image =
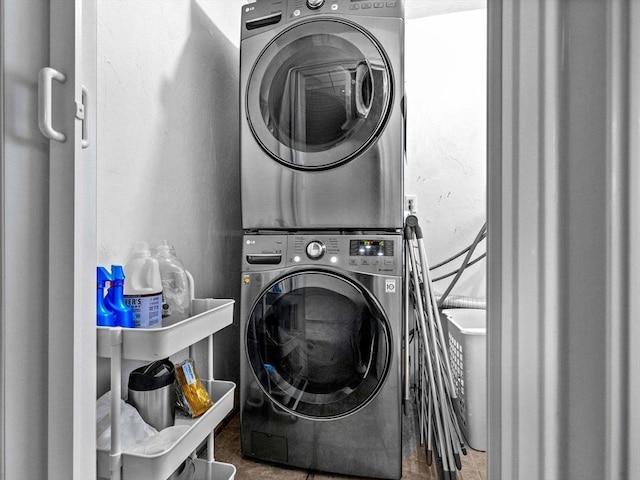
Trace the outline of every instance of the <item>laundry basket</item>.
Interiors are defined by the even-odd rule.
[[[487,432],[486,421],[486,311],[479,309],[446,309],[442,311],[448,320],[449,334],[449,349],[452,372],[460,403],[460,419],[463,432],[470,447],[476,450],[486,451]]]

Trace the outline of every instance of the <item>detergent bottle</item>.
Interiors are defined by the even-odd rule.
[[[124,265],[124,272],[126,279],[124,286],[124,295],[125,303],[132,308],[134,317],[134,327],[139,328],[156,328],[162,326],[162,285],[159,266],[157,259],[153,258],[147,242],[137,242],[132,253],[132,258]]]
[[[162,285],[164,300],[162,317],[171,317],[166,319],[172,323],[190,317],[191,302],[191,289],[185,268],[183,264],[176,256],[173,249],[167,240],[161,240],[157,247],[155,258],[158,260]]]

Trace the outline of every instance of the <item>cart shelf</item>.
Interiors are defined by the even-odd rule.
[[[138,453],[134,451],[122,451],[123,478],[141,480],[155,480],[168,478],[214,429],[233,408],[235,383],[226,381],[202,381],[207,388],[214,405],[196,420],[177,413],[175,427],[168,427],[175,430],[176,440],[163,451],[151,454]],[[109,477],[109,450],[98,450],[98,477]],[[220,465],[214,469],[214,474],[227,470],[235,475],[235,466],[214,462]],[[234,477],[222,474],[212,477],[216,480],[221,479],[227,480]],[[196,480],[207,476],[196,475]]]
[[[190,346],[202,339],[232,324],[234,299],[214,299],[215,304],[214,308],[171,325],[159,328],[121,328],[122,334],[122,358],[130,360],[153,361],[165,358]],[[114,328],[97,326],[98,357],[111,358],[111,332]]]
[[[162,480],[168,478],[206,440],[208,452],[207,460],[194,458],[197,480],[234,480],[235,466],[213,460],[213,430],[233,410],[235,386],[233,382],[213,380],[213,334],[233,323],[234,299],[214,299],[212,309],[178,322],[160,328],[138,329],[115,327],[97,327],[97,344],[98,356],[111,359],[111,389],[113,398],[121,398],[121,360],[153,361],[166,358],[208,337],[209,341],[208,351],[209,361],[207,378],[201,379],[214,403],[211,408],[197,419],[192,419],[177,412],[175,425],[162,431],[170,434],[172,439],[163,451],[146,453],[142,444],[129,451],[122,451],[119,434],[120,410],[113,399],[111,409],[111,430],[113,437],[110,449],[97,450],[97,473],[100,478],[120,478],[120,469],[125,480]]]

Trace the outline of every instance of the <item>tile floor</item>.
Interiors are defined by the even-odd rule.
[[[277,479],[282,480],[325,480],[330,479],[367,480],[361,477],[356,477],[337,475],[284,467],[243,457],[240,448],[240,427],[239,414],[235,414],[230,420],[216,435],[215,448],[215,456],[216,460],[233,464],[237,470],[235,480]],[[434,464],[430,468],[426,463],[424,448],[410,448],[413,452],[406,454],[403,460],[402,475],[402,480],[437,480],[437,474]],[[485,453],[468,449],[468,454],[462,458],[463,468],[457,475],[457,480],[486,480],[486,466]]]

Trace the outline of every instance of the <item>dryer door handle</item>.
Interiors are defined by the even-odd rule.
[[[282,254],[250,254],[246,256],[247,263],[252,264],[257,264],[261,265],[270,264],[280,264],[282,259]]]

